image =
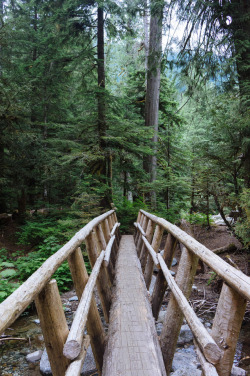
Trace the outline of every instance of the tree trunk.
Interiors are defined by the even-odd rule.
[[[147,84],[146,103],[145,112],[145,125],[154,128],[154,135],[152,140],[153,144],[153,150],[154,154],[151,158],[149,170],[151,175],[151,182],[153,183],[156,179],[157,161],[157,157],[158,129],[159,101],[160,85],[162,38],[162,23],[164,2],[162,1],[155,4],[152,1],[151,6],[150,28],[149,47],[148,65]],[[154,190],[151,193],[151,202],[154,209],[156,208],[156,194]]]
[[[103,157],[102,158],[99,163],[99,170],[101,183],[108,186],[108,188],[103,196],[100,201],[100,206],[104,209],[109,208],[112,201],[112,189],[111,182],[108,180],[111,179],[111,162],[110,157],[107,152],[107,144],[105,138],[107,129],[106,116],[105,91],[105,78],[104,55],[104,11],[102,7],[98,7],[98,20],[97,43],[97,55],[98,59],[97,63],[98,75],[98,89],[97,93],[98,119],[98,136],[99,148]]]

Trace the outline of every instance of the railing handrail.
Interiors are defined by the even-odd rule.
[[[155,223],[161,226],[174,236],[174,237],[188,249],[196,255],[215,272],[235,290],[245,298],[250,301],[250,277],[249,277],[239,270],[230,265],[206,247],[175,225],[172,224],[166,220],[149,213],[141,209],[140,212]]]
[[[61,248],[53,255],[46,260],[39,269],[38,269],[16,290],[5,300],[0,305],[0,334],[18,318],[21,313],[22,313],[41,291],[55,272],[60,266],[83,241],[90,235],[91,231],[115,211],[111,210],[93,219],[79,231]]]

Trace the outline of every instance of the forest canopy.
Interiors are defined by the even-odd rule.
[[[73,220],[77,218],[79,225],[114,205],[127,224],[134,220],[138,208],[144,207],[173,222],[185,217],[195,221],[202,214],[209,226],[209,215],[219,212],[223,217],[236,210],[241,218],[235,230],[246,246],[250,241],[249,227],[250,177],[249,76],[250,68],[249,50],[250,38],[249,1],[238,0],[212,1],[148,0],[93,1],[65,0],[13,0],[6,2],[0,0],[0,213],[16,213],[19,222],[23,225],[33,212],[42,209],[60,211]]]

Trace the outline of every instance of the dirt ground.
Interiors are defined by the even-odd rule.
[[[221,226],[213,225],[210,229],[200,226],[193,226],[192,230],[195,238],[198,241],[209,249],[212,250],[226,246],[230,244],[235,244],[236,248],[234,251],[222,253],[219,256],[227,262],[229,262],[229,258],[236,264],[241,271],[250,276],[250,254],[243,250],[241,244],[228,230],[226,226]],[[217,304],[222,285],[222,279],[214,273],[208,266],[204,265],[204,273],[199,265],[195,278],[190,301],[198,316],[202,317],[208,315],[214,314],[216,309]],[[248,302],[245,318],[246,321],[250,321],[250,305]],[[180,249],[176,250],[175,258],[179,261],[180,255]],[[178,264],[170,269],[176,272],[178,268]]]

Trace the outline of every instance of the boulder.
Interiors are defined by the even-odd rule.
[[[43,352],[42,350],[37,350],[39,351],[36,351],[27,355],[26,358],[27,362],[34,363],[35,363],[41,359]]]
[[[92,375],[97,371],[93,353],[91,347],[92,346],[89,346],[87,352],[83,366],[81,371],[81,375],[84,376]],[[44,376],[52,376],[51,368],[50,365],[47,353],[45,348],[42,356],[40,364],[40,373]]]
[[[183,325],[182,325],[181,329],[177,343],[179,346],[191,342],[193,340],[193,336],[192,332],[187,324]]]
[[[233,365],[231,372],[231,376],[246,376],[246,371],[243,369],[239,367],[237,367]]]

